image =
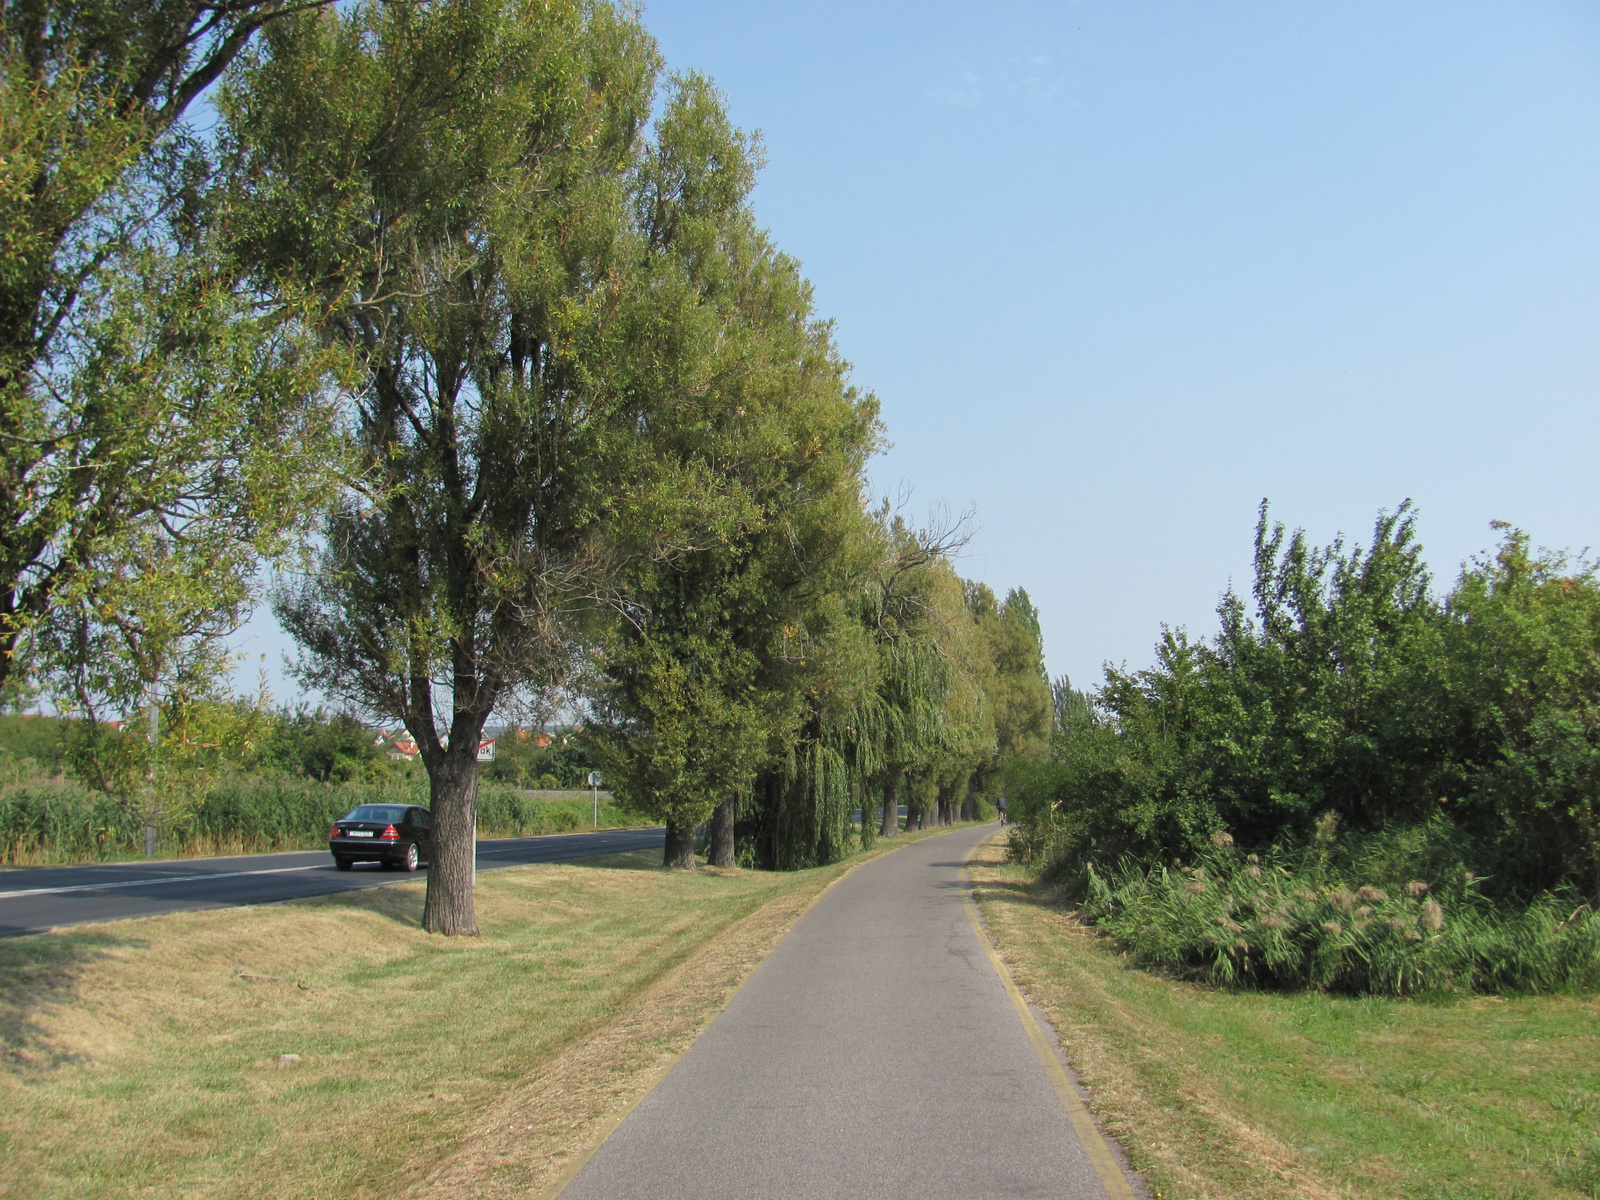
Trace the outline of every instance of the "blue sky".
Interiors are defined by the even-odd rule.
[[[1246,587],[1255,509],[1268,496],[1278,517],[1324,541],[1340,531],[1362,539],[1378,510],[1414,497],[1429,558],[1444,580],[1492,541],[1489,520],[1510,520],[1550,547],[1599,547],[1600,351],[1600,4],[1571,2],[1459,2],[919,3],[655,0],[643,12],[672,69],[710,74],[741,125],[762,130],[769,160],[754,200],[759,218],[805,267],[859,384],[879,395],[894,448],[872,467],[879,490],[912,489],[911,509],[976,507],[979,530],[961,570],[996,587],[1025,586],[1042,611],[1050,670],[1093,684],[1104,661],[1146,666],[1162,622],[1210,633],[1218,597],[1231,580]],[[257,622],[247,649],[279,657],[281,642]]]

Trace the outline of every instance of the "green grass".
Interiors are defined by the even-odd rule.
[[[985,918],[1023,987],[1053,1016],[1072,1064],[1091,1088],[1098,1113],[1163,1197],[1248,1199],[1293,1196],[1405,1197],[1420,1200],[1592,1200],[1600,1195],[1600,998],[1583,994],[1424,1000],[1233,990],[1186,981],[1139,968],[1110,941],[1074,923],[1026,869],[1002,863],[996,847],[973,869]]]
[[[530,1195],[527,1179],[581,1148],[635,1079],[681,1048],[787,925],[851,861],[795,873],[660,871],[658,850],[580,862],[501,869],[481,877],[476,894],[481,938],[445,939],[420,931],[421,881],[287,904],[167,915],[0,940],[0,1196],[69,1200],[170,1196],[323,1200],[403,1194],[489,1137],[507,1150],[433,1195],[495,1196],[496,1172],[522,1172],[507,1194]],[[652,986],[692,955],[694,963],[664,1000]],[[879,853],[947,830],[931,830],[880,843]]]
[[[802,887],[819,887],[840,868],[790,875],[663,872],[625,861],[618,869],[577,864],[505,869],[479,883],[480,939],[445,939],[420,932],[421,884],[405,884],[315,901],[128,921],[0,942],[0,1194],[44,1200],[158,1195],[303,1198],[393,1194],[469,1135],[479,1114],[576,1039],[616,1016],[668,968],[768,901]]]

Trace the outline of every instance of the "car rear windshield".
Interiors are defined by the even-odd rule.
[[[402,821],[407,809],[402,806],[372,805],[362,805],[351,811],[343,820],[348,821],[394,823]]]

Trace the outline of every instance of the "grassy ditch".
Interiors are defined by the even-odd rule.
[[[1028,869],[1005,863],[1002,847],[991,841],[973,862],[972,874],[986,922],[1022,988],[1050,1015],[1102,1121],[1164,1200],[1281,1200],[1285,1197],[1444,1200],[1595,1200],[1600,1190],[1600,1000],[1591,995],[1481,997],[1436,1001],[1229,990],[1139,969],[1107,939],[1076,923]]]
[[[293,904],[143,918],[0,942],[0,1195],[52,1200],[147,1196],[340,1198],[409,1195],[438,1200],[536,1195],[615,1113],[664,1070],[817,894],[863,856],[827,867],[791,873],[659,871],[659,851],[575,863],[507,868],[479,881],[480,939],[431,938],[418,928],[423,889],[419,881]],[[880,853],[919,838],[914,833],[884,845]]]

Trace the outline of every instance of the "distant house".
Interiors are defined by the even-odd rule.
[[[378,745],[387,743],[389,748],[387,754],[391,760],[411,762],[419,759],[420,751],[414,739],[402,729],[393,733],[381,732],[373,744]],[[493,761],[495,757],[495,739],[481,740],[478,746],[477,758],[479,762]],[[441,740],[448,748],[448,735]]]
[[[419,757],[419,748],[406,730],[402,729],[395,732],[380,731],[373,744],[375,746],[387,745],[387,757],[392,760],[409,762],[414,761]]]

